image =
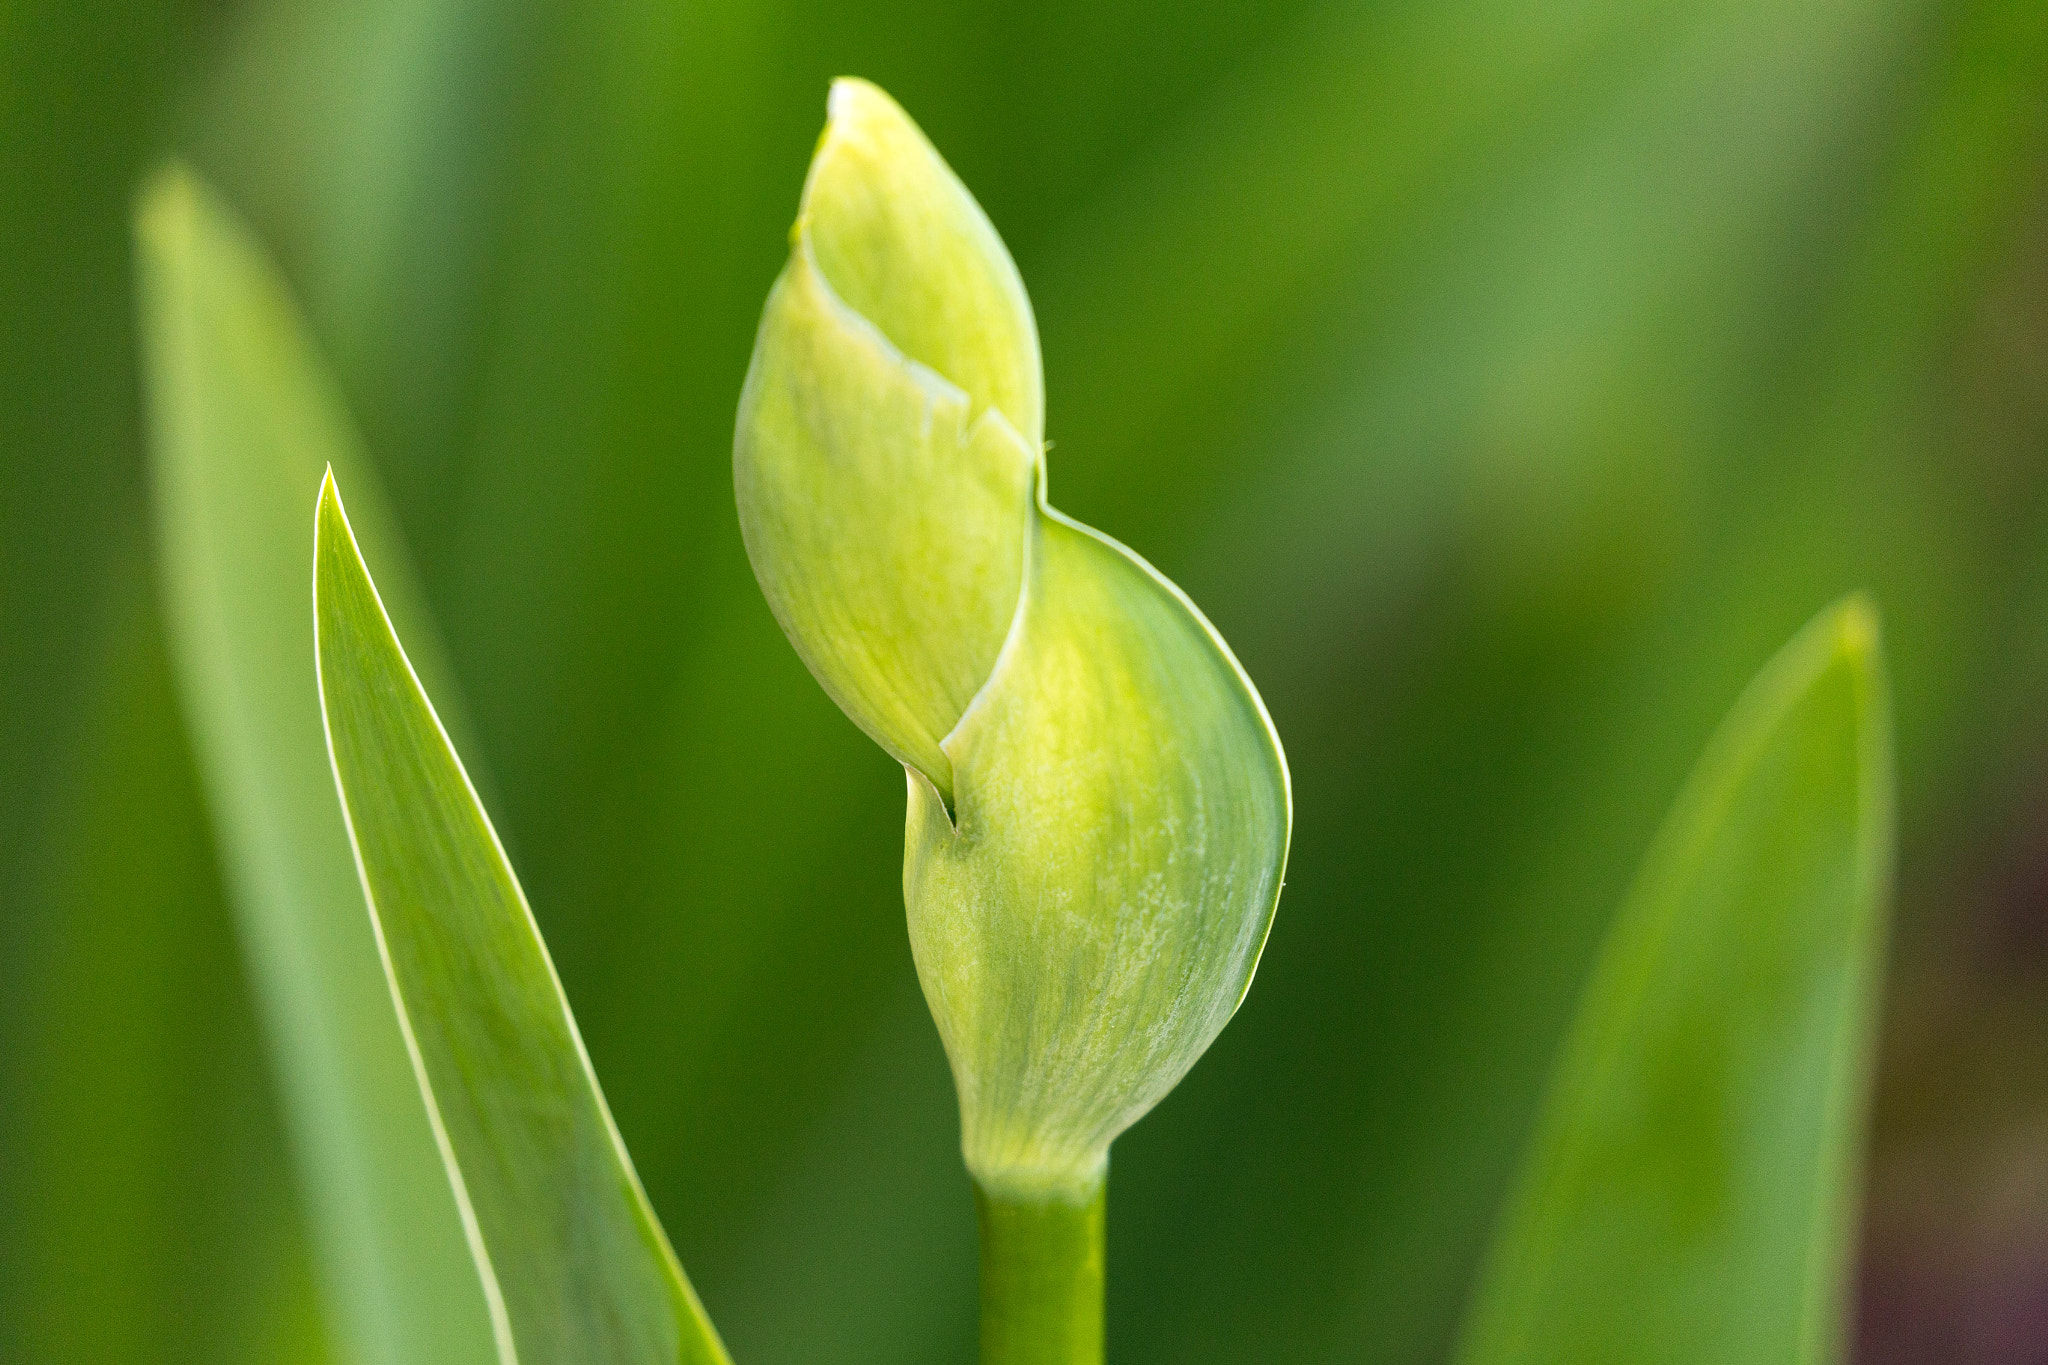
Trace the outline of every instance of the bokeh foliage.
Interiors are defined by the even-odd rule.
[[[1884,607],[1899,723],[1903,980],[1940,949],[1981,846],[2048,747],[2048,415],[2041,364],[2048,11],[2027,0],[1625,0],[1039,5],[426,1],[11,3],[0,26],[0,1126],[0,1359],[321,1359],[291,1183],[165,658],[142,478],[127,215],[137,184],[167,151],[193,158],[276,244],[342,380],[417,562],[492,780],[485,787],[652,1198],[738,1361],[957,1361],[973,1342],[972,1214],[945,1069],[905,951],[898,869],[900,775],[813,688],[757,597],[729,490],[732,408],[832,75],[865,74],[902,99],[981,198],[1029,281],[1045,347],[1053,500],[1134,545],[1200,601],[1257,680],[1289,749],[1299,814],[1286,899],[1249,1004],[1175,1095],[1120,1143],[1111,1221],[1110,1354],[1119,1361],[1438,1360],[1591,955],[1662,809],[1742,681],[1824,601],[1866,585]]]
[[[443,674],[417,592],[406,592],[405,563],[333,382],[325,373],[282,281],[246,228],[185,169],[172,164],[153,177],[137,203],[136,250],[159,595],[184,718],[282,1111],[337,1354],[364,1365],[491,1360],[487,1309],[394,1009],[328,763],[321,701],[301,685],[317,658],[308,619],[303,490],[332,464],[355,482],[366,535],[386,564],[393,610],[408,624],[427,676]]]
[[[1486,1253],[1454,1358],[1462,1365],[1581,1365],[1740,1360],[1825,1365],[1845,1359],[1875,1023],[1892,871],[1893,817],[1890,716],[1877,619],[1860,595],[1825,610],[1767,663],[1723,721],[1660,828],[1589,974],[1513,1188]]]

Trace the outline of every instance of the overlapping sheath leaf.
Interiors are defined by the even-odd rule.
[[[986,688],[945,744],[956,774],[956,824],[926,781],[910,773],[904,888],[916,961],[959,1087],[967,1162],[986,1187],[1069,1188],[1098,1174],[1111,1141],[1173,1088],[1227,1022],[1249,986],[1278,898],[1290,819],[1285,764],[1257,696],[1212,628],[1170,583],[1124,547],[1045,508],[1035,517],[1028,585],[1016,632]]]
[[[243,225],[190,173],[174,166],[155,177],[138,204],[137,251],[160,578],[177,681],[307,1200],[329,1319],[340,1353],[365,1365],[479,1365],[494,1358],[489,1318],[389,999],[326,762],[306,614],[306,508],[329,464],[352,481],[365,540],[386,567],[387,600],[422,649],[421,669],[440,684],[431,637],[351,427],[278,273]]]
[[[1874,612],[1855,598],[1820,615],[1769,664],[1740,700],[1705,753],[1643,864],[1581,1003],[1518,1187],[1497,1234],[1463,1338],[1460,1365],[1623,1365],[1734,1361],[1818,1365],[1840,1360],[1892,847],[1890,727]]]
[[[333,768],[392,993],[489,1299],[502,1360],[542,1365],[702,1362],[721,1365],[727,1360],[649,1205],[604,1101],[546,948],[495,832],[378,599],[330,477],[322,486],[317,515],[314,586],[318,679]]]
[[[1041,378],[1035,326],[1013,264],[976,204],[901,109],[871,85],[841,80],[806,187],[788,266],[770,294],[739,412],[734,464],[742,528],[764,592],[801,656],[847,713],[910,769],[904,886],[917,965],[959,1084],[967,1162],[984,1184],[1078,1194],[1098,1176],[1109,1142],[1173,1086],[1226,1022],[1246,990],[1275,907],[1291,820],[1284,758],[1256,693],[1214,631],[1178,590],[1126,549],[1052,512],[1043,499]]]

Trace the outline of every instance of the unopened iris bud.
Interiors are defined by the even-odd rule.
[[[1178,589],[1123,546],[1051,510],[1044,500],[1041,373],[1034,322],[1012,262],[980,209],[903,112],[871,85],[840,80],[802,199],[790,262],[771,292],[740,407],[735,462],[742,531],[764,593],[802,658],[843,710],[906,766],[909,789],[904,879],[912,949],[959,1088],[966,1162],[985,1190],[1011,1198],[1084,1197],[1099,1185],[1110,1142],[1172,1089],[1228,1020],[1249,986],[1279,895],[1291,817],[1285,760],[1260,700],[1220,637]]]

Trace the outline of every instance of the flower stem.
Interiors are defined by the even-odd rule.
[[[1103,1365],[1106,1177],[1072,1195],[996,1195],[976,1183],[981,1242],[981,1365]]]

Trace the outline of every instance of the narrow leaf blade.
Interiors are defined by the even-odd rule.
[[[317,670],[333,768],[392,992],[489,1299],[501,1357],[505,1362],[726,1362],[727,1358],[649,1205],[605,1102],[537,926],[478,796],[384,612],[330,477],[322,486],[317,516],[314,587]]]
[[[1820,1365],[1840,1359],[1892,848],[1890,727],[1874,611],[1854,598],[1823,613],[1782,650],[1745,692],[1702,758],[1645,860],[1580,1005],[1514,1198],[1499,1230],[1465,1329],[1461,1365],[1726,1361]]]

